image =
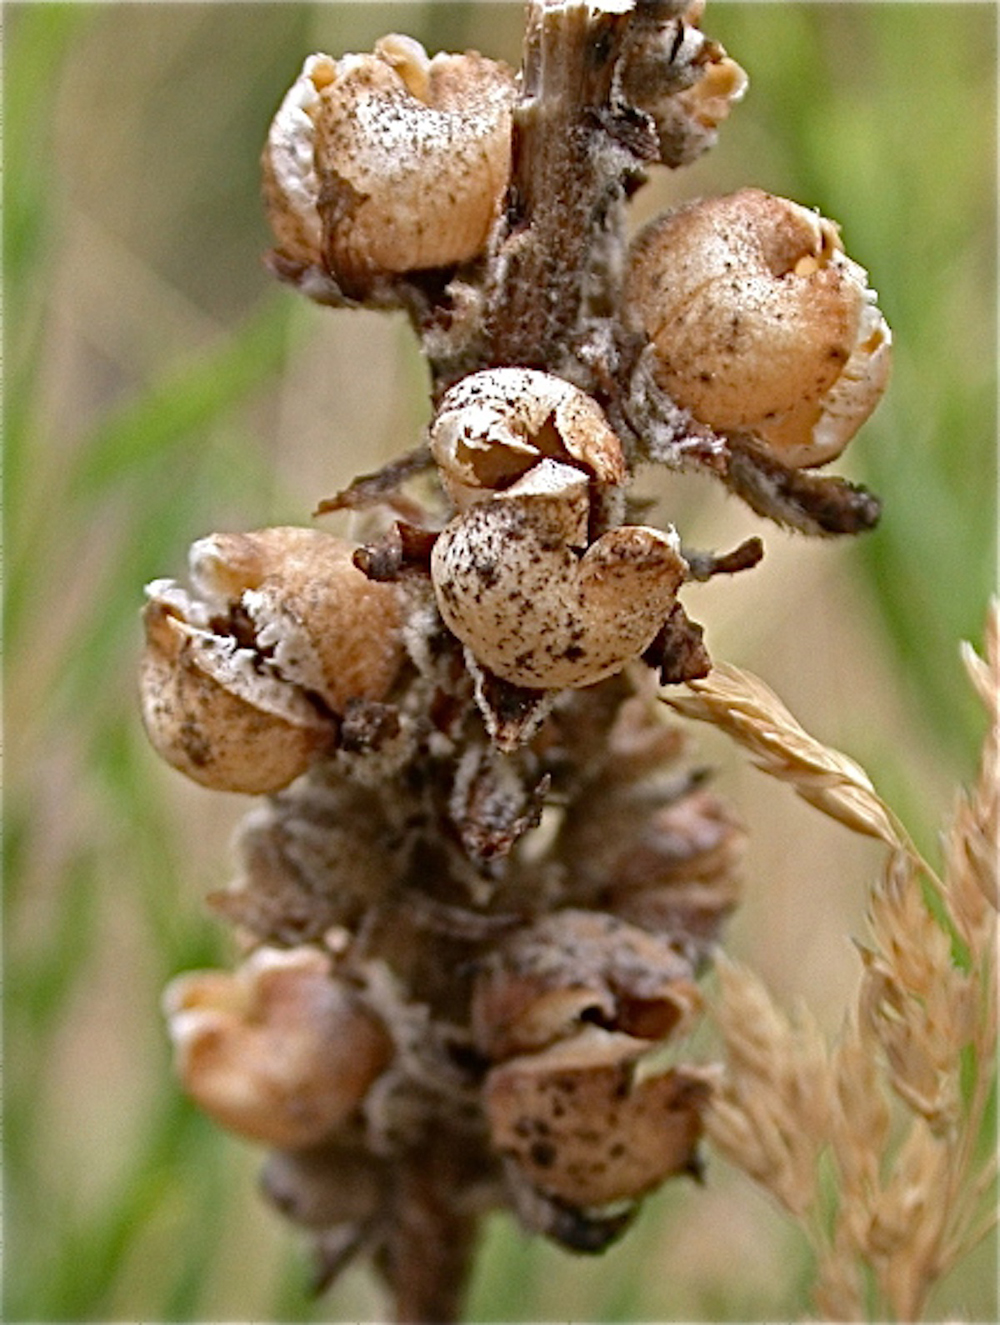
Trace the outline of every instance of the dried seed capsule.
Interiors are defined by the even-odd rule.
[[[214,534],[191,545],[190,578],[197,593],[221,618],[236,614],[251,627],[256,648],[268,655],[277,671],[304,690],[316,694],[332,710],[341,715],[351,699],[380,700],[387,695],[403,659],[401,597],[395,585],[374,583],[353,565],[353,543],[310,528],[278,527],[248,533]]]
[[[690,979],[691,969],[666,940],[601,913],[567,909],[549,916],[505,939],[483,964],[474,986],[471,1019],[477,1049],[494,1060],[539,1049],[577,1033],[587,1021],[645,1039],[663,1039],[698,1007],[698,993]]]
[[[221,1125],[249,1139],[288,1149],[317,1145],[351,1115],[390,1059],[392,1042],[382,1026],[331,973],[331,959],[314,948],[287,950],[261,948],[234,974],[216,971],[193,972],[176,978],[164,993],[164,1008],[175,1048],[176,1066],[187,1092]]]
[[[538,689],[587,686],[617,672],[647,649],[668,614],[687,569],[674,534],[637,526],[614,527],[588,546],[589,482],[582,470],[545,458],[509,488],[457,517],[439,536],[432,555],[432,579],[440,611],[447,625],[471,650],[480,663],[507,682]]]
[[[628,51],[622,83],[625,99],[652,118],[659,142],[661,163],[673,168],[689,164],[715,144],[719,125],[726,119],[733,105],[743,97],[748,81],[745,71],[719,44],[705,37],[698,27],[703,4],[697,3],[684,7],[681,14],[665,14],[663,20],[636,24],[636,37]]]
[[[511,485],[545,456],[582,468],[599,482],[615,485],[625,482],[626,470],[621,445],[599,406],[583,391],[555,375],[527,368],[502,367],[467,375],[445,394],[431,429],[430,445],[444,483],[460,508]]]
[[[284,255],[307,264],[325,265],[348,296],[362,297],[374,276],[449,265],[475,257],[483,250],[509,175],[510,114],[516,88],[511,70],[474,52],[429,58],[419,43],[394,34],[379,41],[372,55],[310,56],[272,124],[264,156],[265,195],[272,226]]]
[[[337,733],[334,715],[343,711],[351,699],[381,699],[392,685],[403,656],[400,597],[394,586],[372,584],[351,562],[352,544],[311,529],[276,528],[245,534],[216,534],[195,543],[191,550],[192,595],[166,579],[150,586],[145,618],[147,643],[141,666],[142,715],[152,743],[164,759],[195,780],[217,789],[257,794],[277,791],[305,771],[317,755],[331,746]]]
[[[164,760],[194,780],[215,789],[256,795],[276,791],[306,771],[313,759],[335,741],[335,726],[296,688],[272,673],[257,669],[250,651],[238,648],[237,641],[194,626],[176,606],[177,588],[165,580],[149,586],[151,600],[144,611],[146,646],[140,668],[140,689],[143,723],[153,746]]]
[[[400,872],[384,796],[341,780],[326,781],[317,775],[258,804],[241,823],[235,840],[241,871],[227,888],[209,896],[215,910],[264,941],[290,945],[319,940],[336,926],[358,924],[366,909],[379,903]]]
[[[625,305],[653,344],[653,376],[677,403],[716,430],[751,433],[789,467],[817,466],[836,458],[879,401],[888,379],[892,340],[863,269],[844,255],[836,226],[810,210],[758,190],[748,189],[726,197],[691,203],[653,222],[638,237],[630,251]]]
[[[261,1175],[261,1185],[267,1197],[287,1218],[306,1228],[321,1229],[344,1224],[364,1225],[377,1213],[389,1186],[385,1162],[365,1151],[324,1145],[306,1150],[276,1151],[269,1156]]]
[[[692,1170],[701,1129],[701,1113],[708,1096],[708,1080],[693,1069],[677,1069],[643,1078],[637,1064],[650,1045],[630,1036],[589,1027],[571,1039],[558,1042],[542,1052],[514,1058],[490,1071],[485,1084],[484,1102],[494,1148],[515,1162],[530,1184],[546,1194],[577,1208],[598,1208],[620,1200],[642,1196],[673,1174]]]

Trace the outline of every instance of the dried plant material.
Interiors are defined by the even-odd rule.
[[[431,575],[441,615],[448,626],[494,674],[519,686],[539,689],[588,686],[616,673],[652,644],[687,573],[676,535],[640,526],[619,526],[588,542],[591,505],[588,480],[576,467],[545,458],[504,491],[462,513],[439,536],[432,555]]]
[[[338,785],[316,779],[292,793],[279,793],[253,809],[242,821],[235,842],[240,871],[226,889],[210,894],[209,902],[218,913],[260,939],[291,945],[321,941],[330,930],[356,924],[366,911],[381,900],[401,870],[393,823],[377,795],[363,788]]]
[[[760,684],[711,666],[706,633],[678,601],[679,589],[758,565],[762,541],[686,555],[671,524],[629,524],[627,488],[640,461],[709,473],[763,515],[814,534],[857,534],[877,522],[879,501],[858,488],[791,468],[831,459],[877,396],[890,341],[860,269],[843,257],[833,224],[755,190],[681,211],[654,226],[628,256],[626,205],[654,166],[685,164],[707,147],[747,83],[742,69],[700,30],[702,0],[529,0],[519,75],[475,52],[431,57],[416,40],[391,33],[367,55],[311,55],[272,123],[262,159],[265,200],[277,247],[265,258],[271,273],[319,304],[403,310],[427,360],[432,420],[421,442],[317,508],[358,514],[371,541],[357,549],[329,535],[291,527],[201,538],[192,549],[190,592],[167,580],[153,586],[142,694],[150,737],[167,760],[210,785],[270,794],[238,833],[239,877],[210,900],[252,953],[236,974],[194,973],[172,985],[167,1004],[183,1083],[218,1121],[271,1147],[262,1182],[269,1200],[310,1234],[321,1289],[362,1252],[385,1282],[397,1321],[456,1320],[482,1214],[507,1207],[527,1227],[576,1252],[597,1253],[627,1229],[645,1195],[669,1177],[700,1174],[697,1148],[719,1073],[677,1061],[676,1037],[701,1008],[696,983],[739,896],[743,827],[686,759],[655,688],[703,678],[676,707],[733,731],[764,765],[829,813],[905,852],[905,842],[859,768],[810,739]],[[715,1097],[714,1130],[794,1212],[816,1218],[815,1159],[857,1087],[832,1080],[858,1058],[827,1056],[808,1017],[784,1020],[747,976],[727,969],[733,1073]],[[890,927],[919,920],[903,884],[874,902],[868,992],[856,1032],[888,1059],[897,1096],[933,1119],[935,1141],[956,1125],[948,1049],[955,1024],[978,1046],[973,983],[944,982],[935,1001],[918,990],[942,949],[888,942]],[[835,1230],[835,1247],[859,1247],[876,1224],[891,1260],[900,1212],[927,1171],[917,1144],[898,1197],[861,1161],[843,1171],[870,1194],[867,1221]],[[970,880],[983,853],[963,829],[963,931],[971,949],[982,933]],[[825,1283],[848,1303],[857,1277],[828,1262]],[[966,816],[986,829],[984,794]]]
[[[221,1125],[255,1141],[290,1149],[314,1145],[328,1136],[357,1109],[370,1085],[390,1060],[391,1042],[381,1025],[331,973],[330,959],[316,949],[302,948],[286,952],[262,947],[234,974],[207,971],[178,976],[165,991],[164,1004],[175,1049],[178,1071],[187,1090]]]
[[[267,1198],[288,1218],[304,1228],[319,1230],[346,1225],[363,1225],[373,1218],[383,1202],[387,1175],[385,1163],[369,1153],[338,1141],[318,1146],[288,1151],[273,1151],[261,1173],[261,1185]]]
[[[973,949],[982,946],[984,927],[990,927],[1000,902],[1000,883],[998,879],[998,843],[1000,839],[1000,669],[1000,647],[997,609],[995,603],[986,626],[985,656],[981,659],[968,644],[963,647],[963,658],[969,676],[990,719],[990,726],[983,745],[978,779],[972,789],[959,797],[946,846],[946,884],[961,937]]]
[[[485,1103],[495,1147],[515,1162],[532,1186],[557,1199],[587,1210],[645,1194],[668,1174],[691,1171],[700,1130],[700,1105],[709,1090],[704,1076],[679,1070],[643,1077],[636,1076],[637,1062],[650,1045],[627,1035],[588,1028],[542,1052],[512,1059],[493,1069],[487,1080]]]
[[[817,1256],[816,1306],[828,1319],[922,1319],[930,1291],[995,1224],[996,1212],[988,1197],[996,1181],[996,1164],[979,1150],[996,1066],[996,912],[987,918],[987,891],[994,867],[981,848],[995,795],[997,660],[993,622],[988,631],[989,663],[972,662],[977,686],[992,712],[975,793],[961,800],[948,835],[944,875],[940,880],[910,845],[891,839],[887,867],[869,893],[869,922],[874,944],[861,947],[862,975],[840,1038],[829,1052],[807,1035],[797,1035],[758,982],[723,963],[715,1012],[726,1043],[728,1063],[723,1085],[706,1118],[706,1133],[726,1155],[801,1219]],[[798,1154],[810,1154],[794,1182],[793,1146],[780,1147],[789,1080],[811,1080],[823,1059],[830,1107],[802,1111]],[[728,692],[720,722],[757,755],[763,709],[755,707],[749,733],[746,705],[733,720],[734,695]],[[871,832],[867,818],[845,817],[839,804],[822,801],[820,807],[858,832]],[[800,786],[784,761],[757,757],[766,772]],[[823,1196],[819,1164],[829,1151],[836,1180]],[[935,890],[944,914],[936,916],[923,888]],[[951,928],[967,949],[956,959]]]
[[[829,1127],[830,1074],[825,1045],[818,1030],[804,1010],[793,1023],[774,1006],[761,983],[751,972],[728,962],[718,962],[720,1022],[731,1073],[710,1106],[706,1119],[706,1134],[725,1155],[769,1190],[794,1215],[801,1218],[811,1213],[817,1199],[817,1160]]]
[[[328,715],[319,711],[303,692],[266,665],[258,668],[250,651],[241,648],[236,638],[196,626],[189,618],[187,604],[171,581],[158,581],[149,586],[150,601],[144,612],[146,644],[139,672],[143,722],[152,745],[166,762],[196,781],[216,790],[261,794],[277,791],[305,772],[319,753],[335,744],[336,730]]]
[[[305,692],[316,696],[335,713],[344,714],[352,700],[382,700],[389,692],[403,662],[401,595],[394,585],[373,583],[353,565],[354,545],[332,535],[309,528],[279,527],[246,533],[213,534],[192,544],[189,558],[191,583],[217,633],[231,632],[242,644],[268,660],[274,670]]]
[[[718,43],[707,39],[698,27],[704,4],[694,3],[675,6],[650,6],[645,21],[636,24],[626,69],[625,91],[631,103],[651,117],[657,135],[660,161],[673,169],[693,162],[716,142],[718,128],[745,93],[748,80],[745,72]]]
[[[156,581],[147,589],[146,646],[139,679],[144,721],[151,741],[165,759],[193,779],[216,789],[258,794],[278,791],[304,772],[319,754],[331,750],[339,736],[337,718],[353,701],[385,698],[403,663],[402,606],[396,586],[372,584],[352,563],[353,545],[317,530],[283,527],[240,534],[213,534],[194,543],[190,555],[191,593],[169,580]]]
[[[729,196],[690,203],[648,225],[630,249],[626,297],[654,347],[653,372],[659,384],[697,419],[720,431],[751,432],[790,468],[823,464],[838,456],[878,402],[888,381],[892,339],[862,269],[844,255],[836,226],[805,208],[753,188]]]
[[[660,1040],[678,1032],[699,1005],[698,991],[691,981],[689,964],[663,939],[613,917],[567,908],[505,938],[484,963],[476,979],[470,1020],[477,1047],[494,1061],[541,1048],[572,1035],[589,1022],[643,1039]]]
[[[467,376],[444,396],[430,432],[430,448],[449,494],[460,507],[511,485],[545,456],[580,468],[601,483],[619,485],[625,481],[626,469],[621,445],[598,405],[584,392],[552,374],[522,368],[500,368]]]
[[[729,664],[717,664],[707,678],[689,682],[690,694],[664,696],[666,702],[683,715],[718,726],[750,752],[756,767],[792,785],[803,799],[858,833],[879,838],[891,847],[904,849],[899,828],[862,769],[852,759],[826,746],[806,733],[771,690],[758,678]]]
[[[429,57],[418,43],[403,36],[384,37],[371,55],[311,56],[274,120],[264,158],[265,191],[270,218],[285,258],[326,269],[346,296],[363,298],[376,276],[456,264],[482,252],[507,178],[513,77],[507,67],[473,53]]]

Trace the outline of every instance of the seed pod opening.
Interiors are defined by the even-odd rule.
[[[235,638],[217,636],[180,615],[174,601],[180,592],[168,582],[157,582],[150,586],[151,599],[144,612],[146,646],[140,666],[140,694],[143,723],[152,745],[164,760],[194,780],[213,789],[259,795],[279,790],[307,770],[312,761],[335,740],[335,727],[297,689],[269,671],[256,668],[251,652],[240,649]]]
[[[621,445],[599,406],[583,391],[553,374],[519,367],[501,367],[468,375],[446,393],[431,429],[430,446],[445,484],[457,505],[464,506],[509,486],[545,456],[578,467],[599,482],[617,485],[625,481],[626,471]]]
[[[716,430],[749,433],[791,468],[823,464],[838,456],[881,398],[888,379],[892,339],[863,269],[844,255],[836,226],[810,210],[759,190],[748,189],[729,196],[689,204],[651,223],[630,248],[625,307],[652,343],[654,377],[678,404]]]
[[[195,780],[217,789],[259,794],[277,791],[305,771],[316,756],[334,745],[337,721],[352,699],[381,700],[388,692],[402,663],[402,608],[396,587],[371,583],[351,562],[352,544],[318,530],[282,527],[241,534],[215,534],[194,543],[190,556],[192,594],[168,580],[151,584],[145,616],[146,646],[141,668],[140,689],[144,721],[152,743],[164,759]]]
[[[569,908],[548,916],[505,939],[481,966],[474,987],[471,1022],[477,1048],[493,1060],[533,1051],[575,1034],[588,1022],[644,1039],[661,1040],[677,1030],[699,1004],[689,966],[665,940],[608,915]]]
[[[213,534],[191,545],[190,570],[192,585],[219,620],[242,619],[257,649],[266,654],[281,674],[304,690],[318,695],[331,710],[342,715],[350,699],[382,700],[388,692],[402,663],[402,603],[396,586],[372,582],[353,565],[353,543],[311,528],[283,526],[246,533]]]

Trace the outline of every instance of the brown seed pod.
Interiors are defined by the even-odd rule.
[[[732,106],[744,96],[748,83],[747,74],[737,62],[727,56],[722,46],[706,37],[697,27],[704,4],[698,3],[681,7],[682,13],[664,13],[661,20],[636,24],[636,38],[629,48],[623,79],[623,93],[630,103],[653,118],[660,147],[660,162],[672,168],[690,164],[716,143],[718,126],[727,118]]]
[[[214,789],[251,794],[274,792],[305,772],[314,758],[334,743],[336,727],[314,707],[298,689],[272,673],[255,668],[251,652],[239,648],[235,640],[193,625],[176,605],[177,588],[165,581],[153,583],[144,615],[146,645],[140,667],[140,693],[143,722],[151,742],[162,758],[192,779]]]
[[[312,947],[286,950],[260,948],[233,974],[217,971],[192,972],[176,978],[164,992],[164,1008],[175,1049],[176,1066],[186,1090],[217,1123],[245,1137],[287,1150],[315,1145],[326,1138],[352,1114],[391,1057],[391,1041],[382,1026],[331,973],[331,959]]]
[[[588,546],[589,480],[580,469],[546,458],[505,491],[468,509],[449,524],[434,544],[431,573],[439,608],[448,627],[467,645],[479,662],[503,679],[528,688],[583,687],[614,674],[647,649],[668,614],[687,569],[674,534],[638,526],[614,527]]]
[[[570,1039],[561,1041],[538,1053],[516,1057],[492,1069],[486,1080],[484,1102],[494,1148],[514,1162],[533,1187],[572,1206],[587,1209],[645,1195],[670,1175],[691,1170],[701,1129],[701,1114],[709,1093],[708,1077],[694,1069],[676,1069],[644,1077],[637,1067],[649,1044],[630,1036],[589,1027]]]
[[[352,544],[316,530],[281,527],[244,534],[216,534],[195,543],[190,552],[192,595],[166,579],[151,584],[145,616],[146,640],[140,682],[143,717],[151,742],[164,759],[195,780],[217,789],[257,794],[277,791],[306,770],[317,754],[330,747],[336,735],[335,714],[343,712],[351,699],[377,700],[386,696],[403,658],[401,600],[395,586],[373,584],[351,564]]]
[[[612,916],[569,908],[550,915],[504,940],[485,962],[477,976],[473,995],[471,1019],[476,1048],[494,1061],[538,1049],[575,1034],[588,1022],[646,1039],[662,1039],[676,1030],[699,1006],[698,993],[690,978],[690,966],[678,956],[666,939],[649,934]]]
[[[282,252],[297,261],[326,266],[348,296],[362,297],[374,277],[454,264],[477,256],[483,250],[507,181],[510,155],[510,114],[516,88],[511,70],[474,52],[429,58],[421,45],[393,34],[379,41],[372,55],[310,56],[272,123],[263,162],[267,210]]]
[[[252,630],[256,649],[267,653],[277,671],[304,690],[316,694],[333,711],[342,715],[350,699],[381,700],[387,695],[403,659],[401,595],[395,585],[374,583],[353,565],[354,544],[322,531],[296,527],[276,527],[248,533],[214,534],[191,545],[190,572],[193,588],[218,616],[237,614]]]
[[[509,486],[545,456],[577,466],[601,483],[620,486],[627,478],[621,445],[599,406],[583,391],[553,374],[525,368],[501,367],[467,375],[445,394],[431,429],[430,446],[443,480],[456,504],[462,507]]]
[[[837,457],[880,400],[888,379],[892,339],[863,269],[844,255],[835,224],[796,204],[753,188],[729,196],[691,203],[656,220],[640,234],[630,250],[625,306],[652,343],[652,370],[657,383],[680,405],[716,430],[750,433],[789,467],[821,465]]]

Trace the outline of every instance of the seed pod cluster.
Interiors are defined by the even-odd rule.
[[[362,1248],[390,1287],[398,1320],[455,1320],[480,1214],[506,1206],[528,1227],[575,1251],[598,1252],[623,1232],[648,1192],[673,1175],[695,1174],[712,1068],[679,1062],[678,1037],[700,1011],[696,982],[738,897],[742,827],[685,761],[685,739],[664,720],[658,687],[702,676],[712,663],[679,598],[683,585],[747,569],[761,558],[760,539],[722,553],[690,549],[629,490],[640,460],[709,473],[763,514],[814,532],[851,532],[874,523],[875,500],[838,480],[801,472],[837,456],[885,386],[891,341],[862,269],[844,256],[836,227],[806,209],[754,189],[677,208],[626,243],[625,207],[652,165],[681,166],[703,152],[747,84],[742,69],[700,30],[701,0],[529,1],[521,74],[474,52],[431,57],[417,41],[391,34],[368,54],[310,55],[272,122],[262,160],[274,273],[320,303],[405,309],[430,366],[430,422],[422,443],[319,507],[350,516],[364,546],[316,530],[285,527],[201,538],[190,551],[190,588],[162,579],[149,586],[141,683],[143,719],[154,748],[179,771],[214,789],[265,795],[238,830],[236,879],[209,900],[238,930],[245,958],[235,972],[190,972],[172,983],[164,1002],[182,1084],[219,1124],[270,1149],[261,1182],[269,1201],[311,1235],[321,1286]]]

